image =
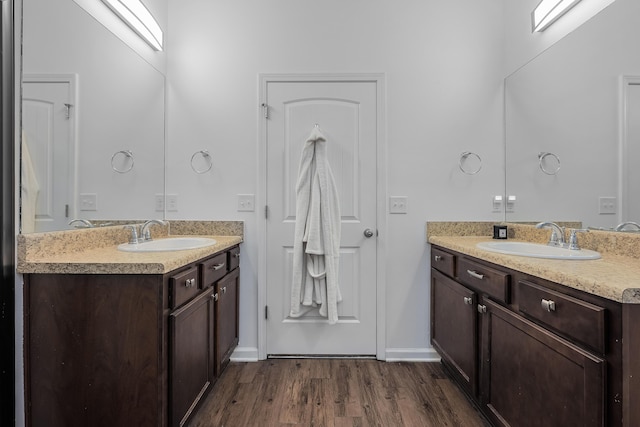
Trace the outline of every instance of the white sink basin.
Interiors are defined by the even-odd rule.
[[[488,251],[511,255],[530,257],[553,259],[572,260],[590,260],[602,258],[600,253],[595,251],[585,249],[573,250],[567,248],[555,247],[541,244],[526,242],[502,241],[489,241],[477,243],[477,247]]]
[[[173,251],[196,249],[214,245],[218,242],[214,239],[202,237],[175,237],[156,240],[152,240],[136,244],[123,243],[116,248],[121,251],[130,252],[150,252]]]

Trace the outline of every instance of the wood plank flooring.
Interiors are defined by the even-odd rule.
[[[445,374],[439,363],[390,363],[371,360],[333,359],[270,359],[265,361],[246,363],[231,363],[203,402],[189,425],[193,427],[282,427],[286,426],[353,427],[379,426],[383,427],[462,426],[466,427],[487,426],[483,418]]]

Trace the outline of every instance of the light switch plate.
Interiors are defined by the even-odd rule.
[[[616,214],[617,197],[599,197],[599,214]]]
[[[389,199],[389,210],[390,214],[406,214],[408,211],[408,197],[404,196],[391,196]]]
[[[167,194],[166,199],[166,210],[169,212],[177,212],[178,210],[178,195],[176,194]]]
[[[79,198],[80,206],[80,211],[97,211],[97,194],[93,193],[81,193]]]
[[[238,198],[237,211],[253,212],[255,209],[255,195],[251,194],[238,194],[237,197]]]

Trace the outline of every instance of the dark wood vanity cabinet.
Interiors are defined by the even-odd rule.
[[[222,371],[238,342],[239,246],[229,249],[166,274],[25,274],[25,388],[27,426],[183,426]]]
[[[443,364],[451,375],[478,405],[491,423],[497,426],[633,426],[639,414],[636,403],[624,400],[639,396],[632,386],[632,373],[638,370],[637,354],[634,361],[622,359],[623,310],[621,304],[465,255],[434,246],[431,255],[431,326],[432,344],[441,356]]]

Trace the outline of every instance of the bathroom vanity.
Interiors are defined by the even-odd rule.
[[[491,238],[431,237],[431,341],[450,374],[495,426],[640,426],[640,332],[640,306],[637,294],[620,283],[625,258],[612,256],[593,261],[562,261],[490,254],[476,248],[476,243]],[[602,284],[610,279],[611,287]]]
[[[204,249],[128,255],[113,248],[103,248],[82,253],[73,253],[21,265],[25,279],[25,382],[27,426],[183,426],[226,366],[238,341],[238,314],[240,237],[212,236],[219,242],[215,245]]]

